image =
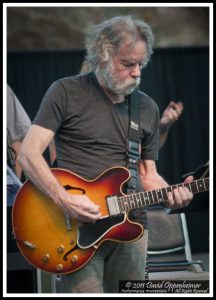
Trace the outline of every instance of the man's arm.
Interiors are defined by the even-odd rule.
[[[48,147],[49,149],[50,164],[52,167],[52,165],[55,161],[57,156],[56,155],[56,150],[55,143],[54,139],[52,139]]]
[[[57,179],[52,173],[47,163],[43,157],[43,153],[49,144],[55,134],[50,130],[37,125],[32,125],[32,126],[22,143],[19,156],[18,157],[19,162],[29,178],[41,191],[49,197],[52,198],[55,203],[59,205],[76,219],[80,221],[87,222],[95,222],[100,216],[99,209],[94,203],[89,200],[87,196],[77,195],[72,195],[65,190],[60,184]]]
[[[139,165],[139,171],[142,184],[145,190],[159,189],[165,187],[169,186],[167,182],[157,173],[156,166],[155,162],[151,160],[142,160]],[[187,206],[193,198],[193,194],[191,193],[187,187],[178,187],[180,188],[176,188],[173,192],[168,192],[168,197],[167,208],[174,209],[178,209]],[[184,183],[187,183],[193,181],[193,176],[189,176],[185,179]]]

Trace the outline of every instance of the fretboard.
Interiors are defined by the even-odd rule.
[[[137,193],[124,196],[115,197],[116,203],[118,207],[118,211],[122,213],[123,212],[131,210],[131,209],[143,207],[156,204],[159,204],[167,201],[167,193],[170,192],[179,187],[186,187],[194,194],[206,191],[210,190],[209,189],[209,178],[205,178],[201,179],[195,180],[189,183],[183,183],[166,187],[167,188],[158,189],[142,192]]]

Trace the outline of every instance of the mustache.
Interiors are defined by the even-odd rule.
[[[141,80],[141,78],[139,77],[134,79],[132,78],[133,79],[128,79],[125,83],[125,85],[130,86],[138,86],[140,84]]]

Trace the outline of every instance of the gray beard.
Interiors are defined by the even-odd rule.
[[[106,86],[109,89],[114,93],[116,94],[127,95],[131,94],[139,85],[140,83],[140,78],[132,79],[130,81],[128,80],[119,85],[117,82],[117,80],[115,80],[115,76],[113,74],[113,67],[112,62],[109,62],[105,68],[101,70]]]

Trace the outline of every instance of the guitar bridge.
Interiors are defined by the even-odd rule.
[[[109,211],[110,216],[115,215],[116,215],[120,214],[120,210],[118,204],[118,200],[117,202],[118,197],[116,196],[107,196],[107,198],[106,198]]]
[[[66,227],[67,231],[71,231],[72,229],[72,227],[70,217],[68,213],[65,213],[65,215]]]

